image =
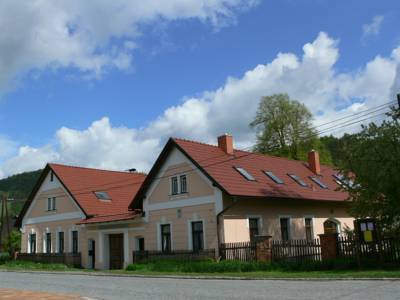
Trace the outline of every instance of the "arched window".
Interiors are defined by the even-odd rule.
[[[330,233],[338,233],[339,231],[339,225],[340,223],[338,221],[330,219],[327,219],[323,224],[324,228],[324,232],[325,234]]]

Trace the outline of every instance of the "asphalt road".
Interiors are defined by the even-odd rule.
[[[400,299],[400,281],[295,281],[273,280],[220,280],[186,279],[152,278],[146,278],[78,275],[5,272],[0,272],[0,288],[12,288],[39,291],[66,293],[73,293],[96,299],[153,299],[280,299],[294,299],[298,300],[305,299],[361,299],[365,300],[372,299]]]

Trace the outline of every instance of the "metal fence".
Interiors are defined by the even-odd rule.
[[[197,251],[183,250],[178,250],[166,252],[158,251],[133,251],[133,262],[138,263],[151,261],[158,260],[198,260],[215,259],[216,254],[215,253],[215,249],[208,249],[204,250]]]

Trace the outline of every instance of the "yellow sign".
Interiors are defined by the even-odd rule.
[[[363,232],[364,240],[366,242],[372,242],[373,240],[373,238],[372,231],[367,230]]]

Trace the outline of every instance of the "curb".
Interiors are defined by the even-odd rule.
[[[326,278],[298,278],[272,277],[268,278],[258,277],[222,276],[182,275],[162,275],[140,274],[124,274],[100,272],[83,272],[45,271],[16,270],[12,270],[0,269],[0,272],[7,273],[7,272],[14,273],[36,274],[57,275],[74,275],[102,277],[109,277],[132,278],[149,278],[172,279],[211,280],[246,280],[269,281],[393,281],[395,282],[400,281],[400,278],[394,278],[388,277],[376,278],[362,277],[358,278],[356,277],[342,278],[338,277]]]

